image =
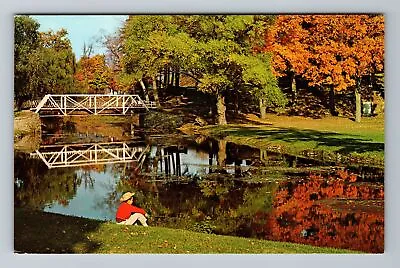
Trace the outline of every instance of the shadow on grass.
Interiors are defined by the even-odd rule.
[[[14,214],[14,251],[17,253],[93,253],[99,248],[100,244],[90,240],[89,233],[97,230],[101,222],[93,220],[71,217],[38,211],[22,209],[15,209]]]
[[[243,114],[235,114],[227,113],[227,118],[228,122],[238,124],[245,124],[258,125],[271,126],[272,124],[268,122],[263,122],[260,120],[251,119],[247,117]]]
[[[236,136],[247,137],[257,139],[263,139],[271,141],[278,141],[290,143],[301,143],[314,142],[318,146],[337,147],[333,151],[343,154],[354,153],[364,153],[368,152],[373,153],[384,152],[384,142],[375,142],[361,138],[355,135],[341,134],[333,132],[324,132],[312,130],[300,130],[293,128],[273,128],[266,130],[261,130],[256,127],[242,127],[232,130],[230,129],[224,132],[234,137]]]

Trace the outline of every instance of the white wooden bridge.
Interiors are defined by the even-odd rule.
[[[42,159],[49,169],[61,167],[69,167],[90,165],[107,164],[124,163],[136,161],[141,166],[145,160],[147,152],[150,150],[150,146],[141,144],[129,144],[122,142],[112,142],[108,143],[94,143],[76,144],[54,145],[41,146],[38,150],[30,154],[31,157]]]
[[[155,101],[144,101],[137,95],[132,95],[96,94],[46,94],[38,104],[38,105],[30,110],[40,114],[40,116],[56,116],[79,115],[85,114],[106,115],[124,115],[132,113],[136,111],[153,109],[157,108]]]

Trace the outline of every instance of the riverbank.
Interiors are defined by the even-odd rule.
[[[195,133],[221,139],[222,138],[229,142],[246,145],[262,149],[295,155],[304,156],[319,160],[330,161],[347,164],[362,164],[380,167],[384,167],[384,116],[377,117],[363,118],[362,123],[357,123],[347,118],[335,117],[331,117],[320,119],[315,119],[292,116],[279,116],[269,114],[266,119],[262,120],[253,115],[246,115],[242,122],[236,119],[235,123],[224,126],[211,126],[199,127],[191,125],[181,128],[184,133]]]
[[[38,148],[40,143],[41,135],[41,123],[39,115],[30,111],[25,110],[14,113],[14,148],[21,151],[32,151]]]
[[[100,253],[104,254],[115,253],[152,253],[175,254],[201,254],[232,253],[239,254],[250,253],[254,254],[307,253],[358,253],[350,250],[317,247],[299,244],[243,238],[200,233],[183,230],[164,228],[160,227],[122,226],[114,223],[61,215],[36,211],[20,209],[15,209],[14,220],[14,248],[17,253]]]

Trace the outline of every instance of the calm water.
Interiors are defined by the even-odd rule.
[[[184,137],[172,138],[156,136],[118,141],[108,138],[67,132],[44,133],[41,148],[34,154],[15,152],[15,207],[24,207],[68,215],[113,221],[119,198],[123,192],[128,190],[136,193],[136,203],[150,213],[149,224],[155,226],[164,226],[203,232],[309,244],[323,246],[354,249],[369,252],[384,252],[383,170],[365,167],[339,167],[309,159],[284,155],[222,141],[217,141],[199,137],[192,139]]]

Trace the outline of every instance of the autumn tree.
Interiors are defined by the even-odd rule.
[[[361,81],[363,77],[383,72],[384,34],[384,20],[382,15],[307,15],[289,16],[283,15],[277,17],[275,26],[267,36],[268,44],[265,50],[274,52],[274,66],[278,73],[290,76],[297,75],[307,80],[309,85],[329,89],[330,95],[330,112],[335,115],[334,100],[334,93],[341,91],[354,91],[356,102],[356,122],[361,120],[361,101],[359,91]]]
[[[290,87],[292,94],[291,102],[293,106],[296,101],[297,90],[296,81],[296,77],[301,77],[310,64],[308,60],[311,57],[307,42],[308,40],[308,31],[303,28],[303,23],[304,17],[296,15],[287,15],[283,16],[277,16],[272,27],[269,27],[265,35],[266,37],[265,50],[274,54],[272,60],[274,73],[279,77],[288,77],[290,82]]]
[[[78,61],[77,66],[77,71],[75,75],[75,78],[77,82],[77,86],[82,92],[91,93],[96,93],[100,94],[105,93],[106,89],[112,88],[113,82],[112,72],[106,64],[104,55],[97,55],[90,57],[84,56]]]

